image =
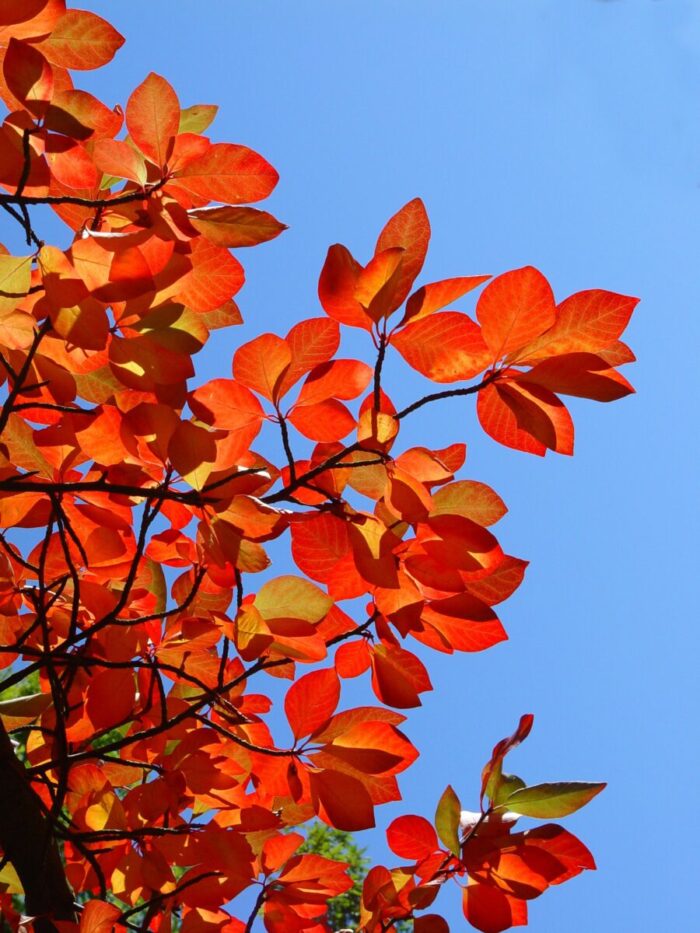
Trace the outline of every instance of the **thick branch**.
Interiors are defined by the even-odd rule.
[[[0,719],[0,801],[0,845],[19,876],[25,893],[25,913],[38,918],[32,927],[38,933],[49,933],[56,929],[51,920],[74,920],[73,895],[68,885],[52,830],[39,798],[30,786],[25,769],[15,756],[12,744]]]

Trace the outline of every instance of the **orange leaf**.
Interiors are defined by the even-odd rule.
[[[598,289],[577,292],[563,301],[557,308],[556,320],[549,330],[523,350],[521,357],[532,360],[568,353],[596,353],[610,347],[622,334],[638,302],[636,298]]]
[[[147,77],[133,92],[128,100],[125,113],[127,129],[132,140],[144,155],[160,169],[164,168],[171,153],[174,139],[178,132],[180,115],[180,108],[177,96],[171,85],[158,74],[151,72]]]
[[[116,921],[121,913],[120,908],[101,900],[93,899],[86,904],[80,916],[80,933],[110,933],[114,930]]]
[[[192,264],[192,270],[181,279],[178,288],[178,299],[198,313],[212,311],[220,307],[237,293],[243,284],[244,276],[243,268],[236,258],[226,249],[216,246],[201,237],[192,242],[189,257]]]
[[[63,68],[78,70],[91,70],[107,64],[124,42],[124,38],[106,21],[94,13],[82,10],[68,10],[61,17],[52,29],[50,35],[38,46],[49,61]]]
[[[336,671],[341,678],[351,678],[361,675],[370,665],[370,652],[366,640],[361,639],[356,641],[343,643],[339,646],[335,654],[334,660]]]
[[[372,378],[372,369],[365,363],[355,360],[333,360],[314,367],[303,384],[296,404],[306,405],[315,404],[331,398],[349,400],[355,398],[363,392]]]
[[[120,130],[123,120],[121,113],[110,109],[91,94],[85,91],[72,89],[56,92],[47,111],[44,122],[47,129],[68,135],[77,140],[84,140],[94,137],[114,137]]]
[[[284,703],[285,712],[294,736],[298,740],[314,732],[322,726],[334,713],[340,697],[340,685],[335,668],[317,670],[303,676],[292,685],[286,695]]]
[[[351,832],[375,826],[373,802],[368,792],[360,781],[348,775],[338,772],[321,771],[309,773],[309,778],[314,808],[320,819],[335,828]]]
[[[522,581],[528,562],[505,554],[503,559],[497,567],[487,576],[477,580],[469,580],[467,587],[469,592],[488,605],[494,605],[509,597],[518,587]]]
[[[411,295],[406,304],[406,311],[400,325],[423,318],[445,307],[488,280],[491,276],[472,276],[452,278],[423,286]]]
[[[281,383],[279,393],[280,398],[307,372],[322,364],[326,364],[337,350],[340,337],[338,325],[334,320],[327,318],[314,318],[304,320],[293,326],[285,338],[292,355],[292,361]],[[330,397],[324,394],[323,398]]]
[[[433,495],[433,506],[432,515],[450,514],[463,516],[484,526],[489,526],[500,520],[506,514],[507,509],[503,501],[497,493],[487,485],[480,482],[467,480],[461,480],[449,484],[436,491]]]
[[[379,236],[375,250],[375,255],[386,250],[398,247],[404,250],[398,279],[392,291],[392,307],[397,308],[406,299],[415,279],[422,269],[430,238],[430,225],[423,202],[418,197],[409,202],[388,221]]]
[[[188,217],[193,226],[211,242],[218,246],[231,248],[252,246],[271,240],[288,228],[267,212],[247,207],[225,206],[188,211]]]
[[[335,399],[327,399],[323,401],[309,405],[296,405],[288,416],[288,420],[294,425],[299,432],[309,439],[321,442],[330,442],[339,441],[355,429],[357,423],[355,418],[343,404]]]
[[[401,354],[409,365],[435,382],[447,383],[469,379],[484,370],[490,360],[490,355],[478,325],[465,314],[447,311],[435,314],[408,324],[391,337],[391,343]]]
[[[245,433],[251,443],[259,431],[264,415],[262,407],[256,396],[247,388],[231,379],[213,379],[192,392],[189,398],[189,404],[197,418],[220,429]]]
[[[300,570],[315,580],[325,582],[329,574],[343,556],[348,553],[350,546],[347,527],[344,521],[326,512],[305,516],[305,520],[293,522],[290,527],[292,542],[292,556]]]
[[[272,401],[279,399],[279,387],[292,359],[290,347],[285,340],[270,333],[261,335],[238,348],[233,357],[233,374],[235,379]]]
[[[205,464],[212,464],[216,457],[216,442],[213,434],[205,428],[188,421],[183,421],[178,424],[168,444],[168,455],[171,463],[176,472],[185,477],[197,488],[201,488],[205,479],[200,483],[195,483],[192,474]]]
[[[546,451],[546,445],[536,438],[519,424],[517,417],[507,399],[499,389],[498,385],[490,384],[479,391],[477,399],[477,412],[479,421],[484,431],[497,442],[511,448],[543,456]]]
[[[482,651],[508,638],[494,611],[467,592],[440,600],[435,600],[424,608],[422,618],[424,625],[436,631],[443,644],[430,642],[422,632],[412,632],[419,641],[427,641],[440,650],[447,651]]]
[[[371,331],[372,327],[372,320],[355,296],[355,290],[362,267],[344,246],[337,244],[329,249],[319,280],[318,290],[320,302],[328,315],[341,323]]]
[[[518,426],[546,447],[558,453],[573,455],[574,429],[570,414],[558,397],[548,390],[524,381],[518,381],[517,386],[512,383],[504,383],[495,387],[514,415]]]
[[[93,189],[98,183],[100,178],[93,160],[88,152],[83,146],[66,136],[56,134],[52,134],[46,139],[45,150],[45,157],[54,179],[69,188],[82,189]]]
[[[421,705],[419,694],[433,689],[427,670],[423,664],[414,654],[397,646],[379,643],[375,645],[371,653],[372,669],[372,687],[379,700],[389,706],[401,709],[417,707]]]
[[[210,146],[204,154],[176,172],[167,190],[181,190],[199,203],[214,200],[229,204],[235,204],[258,201],[267,197],[275,187],[279,176],[275,169],[260,155],[247,147],[225,143],[218,143]]]
[[[147,168],[143,156],[124,141],[105,138],[96,141],[93,150],[93,158],[96,166],[103,172],[108,175],[131,180],[141,186],[145,185],[147,178]]]
[[[518,381],[539,385],[553,392],[569,395],[583,397],[605,402],[616,400],[634,392],[633,388],[624,376],[612,369],[603,357],[588,353],[571,353],[545,359],[520,377],[516,377]]]
[[[551,327],[555,320],[555,301],[551,287],[545,277],[535,268],[528,266],[504,274],[492,280],[482,293],[477,304],[476,313],[483,330],[484,339],[492,353],[494,361],[513,351],[529,344]]]
[[[355,288],[355,297],[366,310],[371,319],[376,322],[390,314],[397,306],[395,299],[396,288],[401,278],[401,265],[404,251],[400,248],[393,248],[380,251],[359,274]]]
[[[22,104],[35,115],[41,116],[46,112],[54,91],[54,80],[53,69],[41,52],[34,47],[11,37],[3,63],[4,76],[8,88]]]

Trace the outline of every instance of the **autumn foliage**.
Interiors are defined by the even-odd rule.
[[[0,421],[0,689],[38,682],[35,691],[0,701],[0,900],[5,925],[18,929],[17,895],[24,896],[25,929],[102,933],[112,929],[246,933],[260,913],[268,933],[321,932],[327,899],[351,887],[344,864],[298,850],[305,837],[294,829],[314,817],[345,831],[373,827],[375,806],[400,799],[398,776],[417,758],[405,715],[432,686],[424,660],[431,649],[445,653],[481,651],[507,638],[495,608],[521,584],[527,562],[505,553],[490,528],[506,511],[499,495],[480,481],[458,477],[466,456],[461,438],[441,450],[400,447],[401,426],[414,412],[448,397],[474,395],[483,431],[503,445],[531,453],[572,453],[574,430],[562,394],[610,402],[633,391],[616,367],[634,359],[621,337],[636,299],[593,288],[557,301],[546,278],[533,267],[417,285],[431,232],[423,203],[414,199],[385,223],[372,255],[358,262],[343,245],[331,246],[320,274],[318,316],[301,321],[286,334],[264,333],[234,350],[231,373],[197,384],[192,360],[213,332],[242,322],[234,297],[244,283],[243,267],[231,252],[278,236],[285,226],[255,204],[272,192],[278,173],[261,155],[241,145],[209,140],[215,106],[182,106],[166,78],[150,73],[121,109],[74,87],[71,72],[101,67],[124,41],[102,18],[53,0],[7,0],[0,5],[1,95],[9,112],[0,130],[0,205],[27,247],[0,254],[0,378],[5,386]],[[416,933],[442,933],[449,927],[431,908],[443,883],[457,882],[468,923],[488,933],[527,923],[527,901],[595,864],[584,844],[552,822],[516,832],[518,816],[557,820],[590,801],[602,784],[532,784],[502,772],[505,754],[528,735],[533,717],[524,715],[514,735],[498,744],[482,775],[480,810],[466,811],[451,786],[440,797],[435,817],[401,816],[389,826],[388,844],[401,866],[372,868],[365,880],[360,930],[381,933],[402,918],[414,919]],[[381,374],[389,352],[437,386],[399,410]],[[44,243],[34,205],[49,205],[71,233],[63,247]],[[364,676],[372,686],[375,704],[351,709],[342,700],[342,681]],[[296,573],[272,574],[265,544],[287,535]],[[366,331],[367,361],[337,355],[347,327]],[[273,463],[254,448],[261,430],[279,439],[280,457]],[[250,888],[252,911],[238,917],[236,897]],[[269,677],[281,678],[283,700],[272,703]],[[475,304],[474,317],[453,307],[462,301]]]

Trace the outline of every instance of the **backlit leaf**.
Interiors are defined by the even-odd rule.
[[[453,788],[448,784],[438,803],[435,816],[435,826],[440,840],[453,855],[459,857],[460,851],[459,829],[461,810],[461,804]]]
[[[124,38],[106,21],[94,13],[83,10],[67,10],[60,18],[51,31],[49,36],[40,45],[40,49],[49,61],[63,68],[78,70],[91,70],[107,64],[124,42]]]
[[[292,685],[286,695],[284,704],[285,712],[294,736],[298,740],[314,732],[328,720],[334,713],[340,697],[340,685],[336,671],[332,668],[312,672],[303,676]]]
[[[145,156],[161,169],[165,166],[171,151],[174,139],[178,132],[180,113],[179,101],[173,88],[164,78],[152,71],[148,76],[135,90],[130,97],[125,112],[127,129],[132,140]]]
[[[482,327],[483,336],[491,351],[493,360],[497,360],[513,351],[530,344],[553,325],[555,320],[555,302],[551,287],[543,275],[533,267],[529,266],[499,275],[487,285],[479,299],[476,310],[477,318]]]
[[[490,355],[478,325],[467,316],[459,312],[438,312],[410,323],[392,336],[391,343],[401,354],[409,365],[432,380],[441,383],[449,383],[468,379],[483,371],[490,361]]]
[[[511,793],[501,805],[507,809],[525,816],[548,819],[567,816],[584,806],[606,787],[606,783],[563,782],[535,785],[518,789]]]
[[[403,248],[402,260],[399,275],[392,298],[392,307],[398,307],[408,295],[415,279],[422,269],[430,238],[430,225],[424,205],[420,198],[415,198],[398,211],[387,223],[379,235],[375,250],[375,256],[386,249]]]
[[[189,219],[193,226],[211,242],[218,246],[231,248],[251,246],[274,239],[287,227],[267,212],[251,208],[227,206],[223,207],[204,208],[188,212]]]
[[[247,147],[226,143],[218,143],[210,146],[206,153],[175,173],[175,179],[170,187],[180,189],[193,197],[196,202],[219,201],[228,204],[237,204],[262,200],[270,194],[278,181],[278,173],[262,156]]]
[[[391,850],[401,858],[414,859],[421,859],[433,854],[438,847],[438,840],[435,830],[428,820],[422,817],[414,816],[401,816],[394,820],[386,830],[388,844]]]

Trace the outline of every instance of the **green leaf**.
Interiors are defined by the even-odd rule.
[[[24,893],[21,883],[14,868],[11,863],[6,862],[0,870],[0,893],[15,895],[20,895]]]
[[[525,781],[516,775],[500,774],[499,779],[493,791],[493,795],[489,794],[489,798],[496,807],[504,804],[513,793],[526,787]]]
[[[182,133],[186,132],[200,134],[204,132],[209,126],[215,117],[219,107],[215,105],[194,105],[182,110],[180,116],[180,120],[178,132]]]
[[[538,818],[556,818],[566,816],[576,811],[585,805],[605,787],[606,783],[564,782],[536,784],[514,791],[500,806],[518,814]]]
[[[450,852],[458,858],[460,854],[459,827],[461,808],[461,804],[452,786],[448,785],[441,797],[435,815],[435,826],[440,839]]]
[[[51,705],[52,701],[51,693],[36,693],[35,694],[20,696],[0,701],[0,714],[4,717],[18,718],[27,719],[28,723],[35,719]]]

